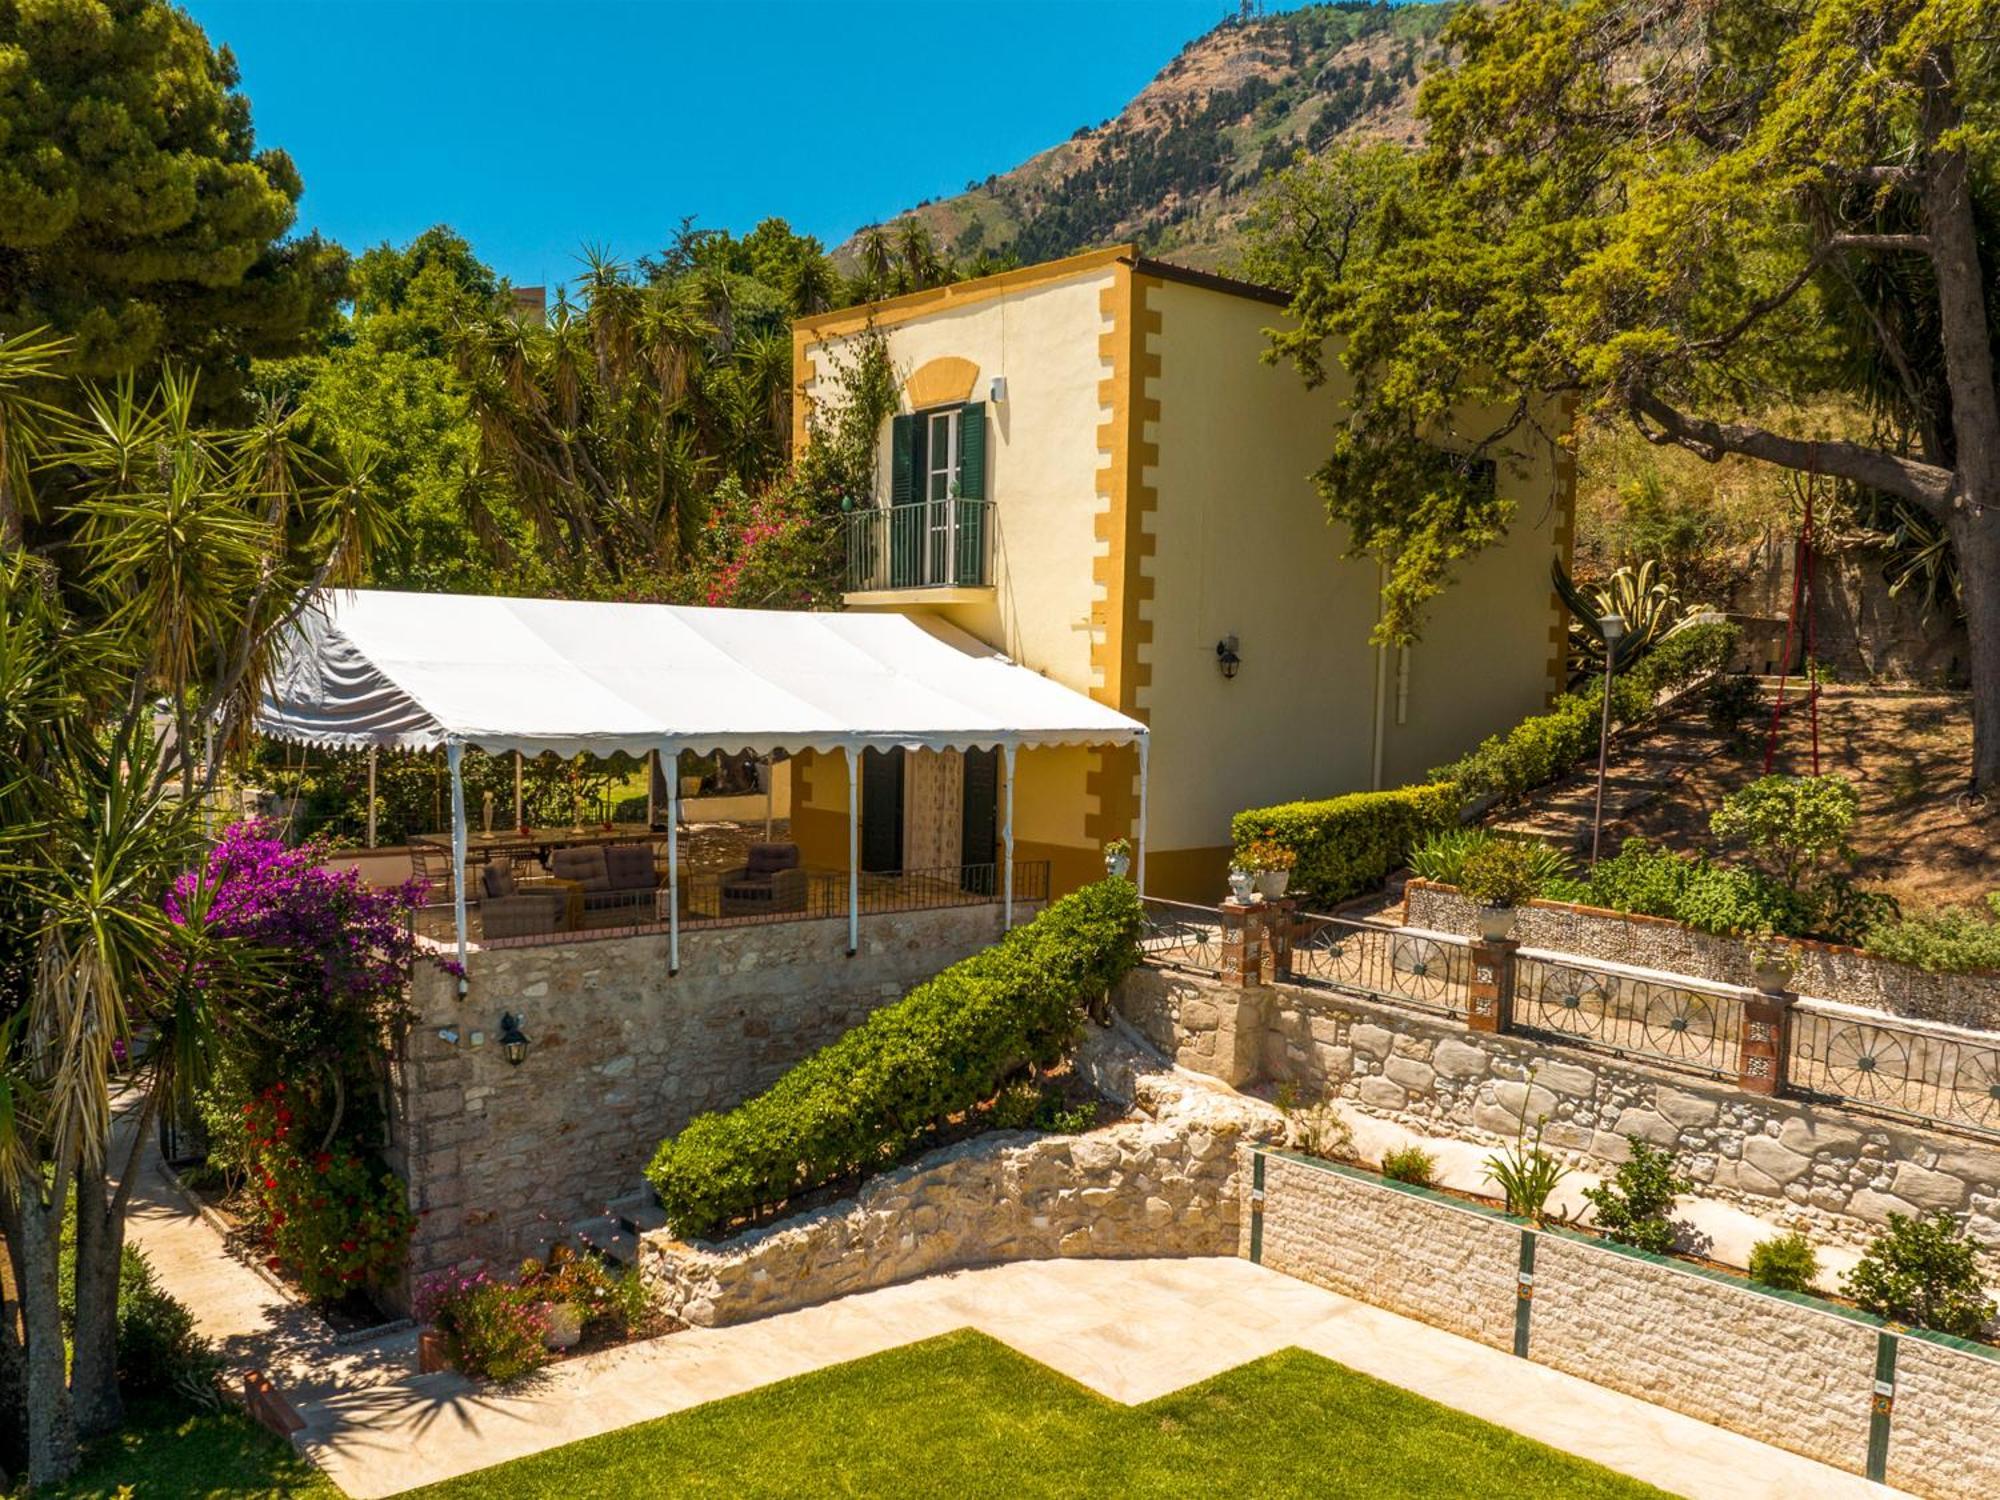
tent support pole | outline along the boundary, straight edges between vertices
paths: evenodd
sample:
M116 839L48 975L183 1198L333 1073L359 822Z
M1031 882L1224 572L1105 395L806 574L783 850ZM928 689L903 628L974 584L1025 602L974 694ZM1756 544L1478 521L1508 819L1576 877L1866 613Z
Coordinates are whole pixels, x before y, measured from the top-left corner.
M1013 923L1014 883L1014 796L1016 745L1010 742L1002 747L1004 771L1004 795L1002 829L1003 885L1003 931L1011 931Z
M648 751L645 760L645 769L647 790L646 799L646 823L649 830L656 820L655 796L660 760L658 750Z
M1138 846L1135 863L1136 890L1143 898L1146 888L1146 860L1148 843L1147 826L1148 804L1148 767L1149 735L1140 735L1137 739L1139 766L1139 789L1136 833Z
M367 769L367 847L373 850L377 845L378 812L377 795L377 773L378 747L371 745L368 750Z
M844 748L848 783L850 823L849 836L848 905L848 956L853 957L858 951L858 898L859 890L858 873L860 808L859 755L851 745Z
M766 790L766 808L764 838L766 842L772 841L774 825L774 789L775 765L772 756L767 754L764 759Z
M467 835L462 772L463 745L455 738L447 741L447 759L450 783L452 824L452 863L454 918L459 973L457 983L460 996L468 994L469 983L465 970L468 948L465 876Z
M679 892L678 881L679 799L678 754L676 749L668 761L676 773L666 778L668 801L667 831L668 853L668 882L669 976L677 975L680 966L679 943Z
M523 787L523 755L518 749L514 754L514 822L517 830L525 825Z

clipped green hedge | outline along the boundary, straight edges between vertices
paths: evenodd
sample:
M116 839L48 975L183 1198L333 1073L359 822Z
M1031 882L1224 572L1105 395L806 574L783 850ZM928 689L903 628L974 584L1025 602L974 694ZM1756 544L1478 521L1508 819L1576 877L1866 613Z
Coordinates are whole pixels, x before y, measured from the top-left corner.
M1604 691L1600 680L1565 694L1552 708L1488 739L1459 760L1430 772L1431 783L1455 783L1465 800L1518 796L1556 779L1597 750ZM1667 639L1612 682L1611 717L1614 725L1623 726L1647 717L1661 692L1678 692L1728 664L1740 639L1740 628L1726 621L1697 624Z
M676 1233L688 1238L715 1237L736 1221L814 1187L893 1164L921 1143L933 1126L992 1097L1024 1064L1051 1065L1065 1053L1079 1028L1085 1004L1101 995L1137 962L1140 906L1133 884L1112 878L1055 901L1027 925L927 981L787 1072L770 1089L727 1112L704 1114L661 1143L646 1173Z
M1404 861L1411 846L1425 835L1457 823L1461 794L1451 785L1428 784L1377 792L1357 792L1321 801L1296 802L1241 811L1232 819L1232 839L1239 852L1258 839L1268 838L1292 850L1297 859L1291 888L1312 904L1333 904L1372 889Z

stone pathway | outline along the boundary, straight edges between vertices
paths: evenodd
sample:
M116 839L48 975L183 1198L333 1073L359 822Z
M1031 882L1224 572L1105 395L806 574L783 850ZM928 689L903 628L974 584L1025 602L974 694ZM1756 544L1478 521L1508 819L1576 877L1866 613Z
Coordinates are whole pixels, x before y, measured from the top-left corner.
M131 1237L146 1249L164 1285L194 1308L199 1324L239 1368L265 1368L307 1421L298 1445L356 1500L372 1500L960 1328L977 1328L1106 1396L1131 1404L1149 1400L1292 1345L1696 1500L1857 1500L1894 1491L1236 1259L1036 1261L940 1275L729 1328L692 1330L563 1362L514 1389L491 1391L454 1374L415 1375L412 1332L359 1347L337 1347L322 1325L224 1250L216 1232L176 1195L151 1153L136 1188Z
M1613 742L1607 759L1604 816L1607 827L1672 791L1690 771L1725 748L1726 740L1707 726L1699 704L1672 712L1659 724L1632 738ZM1588 852L1595 804L1596 768L1594 757L1558 781L1527 794L1523 804L1499 811L1487 824L1498 830L1536 837L1573 852Z

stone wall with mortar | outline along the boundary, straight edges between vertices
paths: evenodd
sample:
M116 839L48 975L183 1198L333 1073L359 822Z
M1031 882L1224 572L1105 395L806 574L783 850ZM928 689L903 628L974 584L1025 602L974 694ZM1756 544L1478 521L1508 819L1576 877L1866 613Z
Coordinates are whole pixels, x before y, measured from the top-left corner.
M1760 1291L1734 1278L1555 1232L1536 1232L1528 1319L1527 1358L1853 1472L1865 1472L1880 1324L1821 1302ZM1260 1260L1275 1269L1504 1349L1513 1349L1523 1225L1489 1211L1330 1166L1266 1155ZM2000 1359L1993 1350L1904 1332L1897 1337L1897 1381L1890 1428L1885 1481L1911 1493L1968 1500L2000 1493L2000 1451L1989 1439L2000 1413ZM1251 1236L1246 1222L1240 1248L1248 1255Z
M1558 902L1534 901L1516 913L1514 935L1523 945L1738 985L1754 985L1755 975L1746 940L1700 932L1668 919L1616 912ZM1789 943L1797 962L1791 986L1800 994L1917 1018L2000 1031L2000 974L1937 975L1841 945L1798 941ZM1472 937L1477 933L1476 905L1452 888L1413 879L1406 888L1406 925Z
M474 1258L510 1263L566 1224L604 1214L607 1203L642 1188L641 1170L661 1140L701 1112L733 1106L915 984L989 944L1000 934L997 907L977 906L862 917L859 953L846 957L846 919L757 924L682 933L680 973L669 978L664 935L473 951L468 967L470 994L461 998L450 975L420 965L411 982L415 1018L397 1063L395 1158L420 1217L411 1259L413 1275ZM522 1065L508 1065L495 1042L503 1012L514 1012L532 1043Z
M1910 1213L1941 1208L1965 1215L1970 1234L2000 1249L2000 1147L1793 1099L1749 1095L1732 1086L1521 1036L1473 1033L1457 1022L1322 989L1286 985L1232 990L1213 978L1146 967L1129 976L1116 995L1119 1009L1148 1040L1181 1064L1233 1082L1295 1083L1307 1097L1333 1096L1424 1133L1496 1144L1513 1140L1522 1117L1548 1116L1546 1144L1578 1165L1597 1170L1626 1158L1629 1134L1677 1152L1701 1194L1801 1223L1824 1237L1860 1242L1872 1236L1891 1211ZM1254 1069L1244 1063L1250 1036L1262 1039Z
M940 1149L901 1169L873 1178L851 1197L715 1244L684 1244L664 1229L641 1237L640 1264L668 1310L697 1327L741 1322L945 1270L1028 1258L1231 1255L1238 1240L1240 1143L1274 1141L1283 1131L1275 1109L1188 1074L1161 1070L1158 1061L1093 1028L1078 1062L1106 1091L1131 1100L1137 1117L1075 1137L999 1131Z

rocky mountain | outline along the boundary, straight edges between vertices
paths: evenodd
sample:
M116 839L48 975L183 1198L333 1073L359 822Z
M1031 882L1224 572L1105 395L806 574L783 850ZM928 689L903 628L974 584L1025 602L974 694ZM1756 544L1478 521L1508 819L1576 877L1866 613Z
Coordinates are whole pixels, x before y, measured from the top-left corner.
M1114 119L1077 130L1071 138L952 197L926 202L888 222L892 237L913 214L927 226L936 245L964 262L985 251L1030 263L1125 239L1193 266L1222 267L1233 258L1247 213L1273 169L1339 141L1419 141L1413 108L1417 78L1437 51L1435 39L1449 5L1341 2L1229 19L1187 45ZM854 264L863 230L834 252L843 265Z

